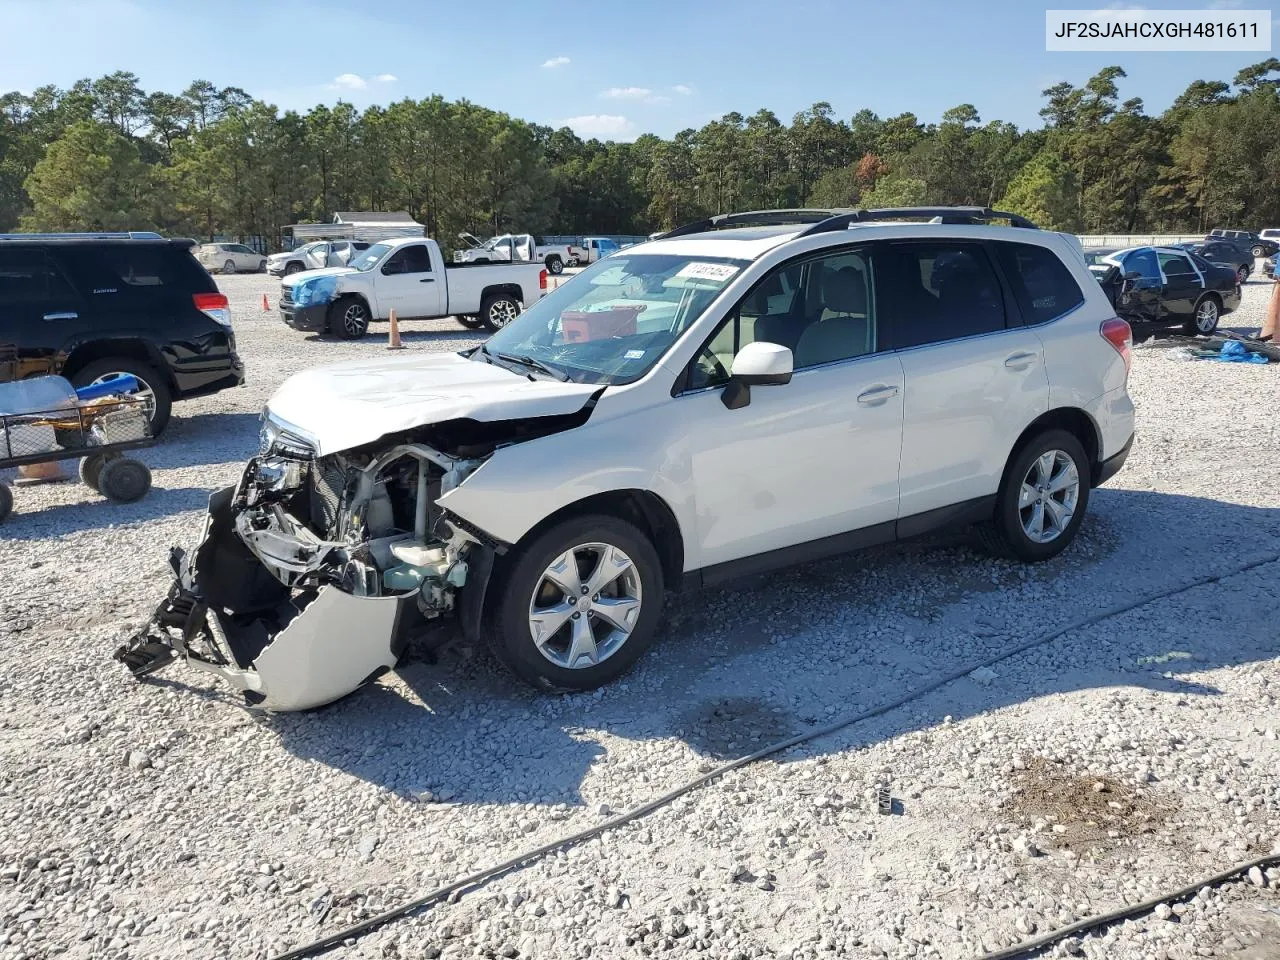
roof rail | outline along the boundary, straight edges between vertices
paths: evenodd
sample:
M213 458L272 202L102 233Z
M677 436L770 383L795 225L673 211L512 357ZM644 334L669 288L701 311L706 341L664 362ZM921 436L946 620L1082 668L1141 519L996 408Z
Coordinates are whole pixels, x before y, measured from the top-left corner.
M844 230L855 223L884 220L929 218L935 222L947 224L977 224L996 219L1007 219L1013 227L1039 229L1036 225L1020 215L977 206L957 207L904 207L898 208L864 209L836 214L825 220L811 226L799 235L804 236Z
M130 231L126 232L94 232L72 233L18 233L0 234L0 240L67 240L100 239L159 240L164 238L159 233L151 231Z
M722 214L682 225L662 234L658 239L667 239L692 234L744 226L769 226L793 224L820 224L845 211L834 209L820 209L800 208L790 209L764 210Z

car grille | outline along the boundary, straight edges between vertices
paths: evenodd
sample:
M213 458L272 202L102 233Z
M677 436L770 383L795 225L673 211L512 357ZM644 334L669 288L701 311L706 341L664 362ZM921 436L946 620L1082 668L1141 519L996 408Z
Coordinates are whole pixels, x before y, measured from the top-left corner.
M287 307L291 308L293 306L292 289L290 285L282 285L281 289L280 304L282 309Z

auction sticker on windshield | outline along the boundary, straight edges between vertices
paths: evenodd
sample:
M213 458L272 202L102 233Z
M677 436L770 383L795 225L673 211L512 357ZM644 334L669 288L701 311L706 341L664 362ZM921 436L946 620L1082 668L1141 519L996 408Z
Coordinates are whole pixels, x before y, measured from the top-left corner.
M690 262L677 271L676 276L720 282L727 281L739 271L739 267L734 265L702 262Z

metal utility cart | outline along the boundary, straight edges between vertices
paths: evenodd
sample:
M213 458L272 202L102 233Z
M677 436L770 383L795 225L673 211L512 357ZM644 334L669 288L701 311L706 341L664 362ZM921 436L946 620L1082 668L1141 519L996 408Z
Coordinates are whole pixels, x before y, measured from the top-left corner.
M124 455L124 451L153 445L147 398L129 395L139 387L137 381L128 376L78 389L62 378L50 376L0 384L0 469L80 458L79 479L114 503L138 501L151 487L151 473L144 463ZM13 510L13 493L7 481L0 476L0 522L4 521Z

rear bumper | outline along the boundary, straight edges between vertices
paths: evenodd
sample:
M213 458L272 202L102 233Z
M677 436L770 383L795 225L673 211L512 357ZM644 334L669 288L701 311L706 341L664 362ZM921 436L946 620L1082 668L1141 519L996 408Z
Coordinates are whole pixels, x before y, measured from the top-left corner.
M1117 453L1101 463L1093 480L1092 486L1096 487L1105 483L1119 473L1123 467L1131 450L1134 440L1134 434L1129 439Z
M243 361L236 353L231 352L225 361L209 364L202 363L199 369L178 369L173 371L174 381L176 388L175 399L188 399L214 393L226 389L243 385L245 378L245 369Z
M284 323L296 330L312 332L323 332L327 330L328 322L327 316L329 304L325 303L302 307L281 305L281 317Z

